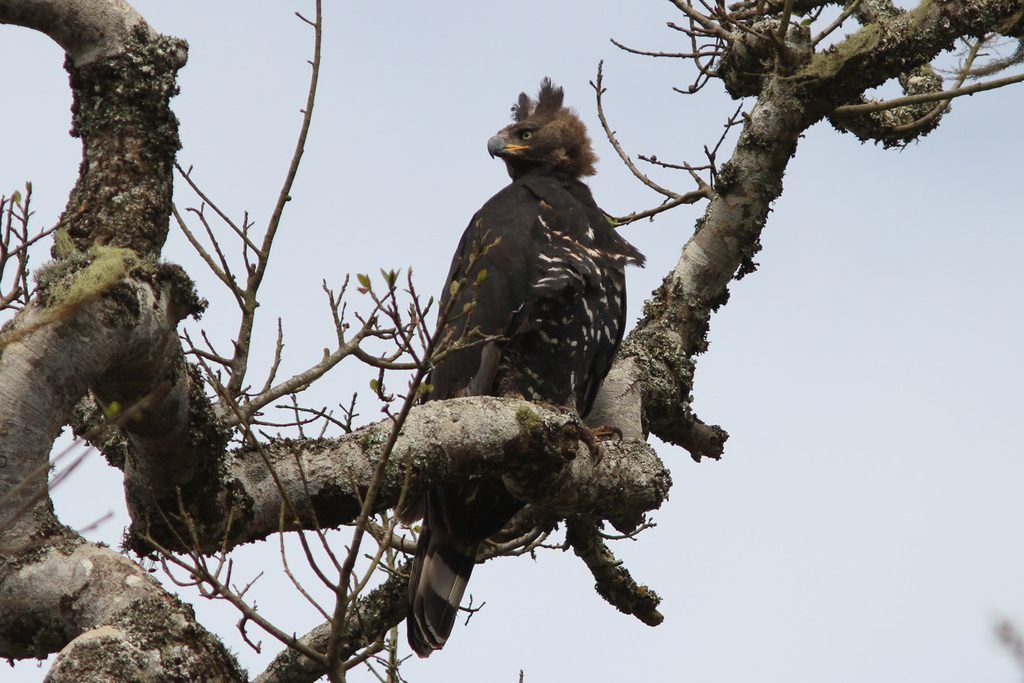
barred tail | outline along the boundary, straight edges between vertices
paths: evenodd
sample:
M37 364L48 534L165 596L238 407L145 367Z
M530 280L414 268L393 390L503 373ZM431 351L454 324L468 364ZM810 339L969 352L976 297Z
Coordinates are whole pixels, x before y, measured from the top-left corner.
M411 571L407 625L408 642L413 650L422 658L443 647L453 627L462 598L475 563L479 543L459 539L450 532L442 510L436 509L434 497L428 496L424 521Z
M523 507L523 503L511 496L500 481L474 480L455 488L438 487L428 491L423 499L412 504L401 516L404 521L409 521L422 510L423 524L411 570L407 623L408 643L419 656L424 657L443 647L452 629L481 544L499 531Z

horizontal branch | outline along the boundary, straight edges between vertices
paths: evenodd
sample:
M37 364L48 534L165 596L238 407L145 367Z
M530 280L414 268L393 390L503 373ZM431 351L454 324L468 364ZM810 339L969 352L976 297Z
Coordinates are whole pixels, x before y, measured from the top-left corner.
M671 483L667 470L645 442L628 439L604 445L605 456L596 465L581 440L581 426L575 416L525 401L487 397L428 402L412 410L392 453L378 501L378 510L396 505L406 478L406 468L413 468L411 498L428 486L479 476L503 477L523 500L554 516L587 513L609 521L620 530L632 529L664 501ZM364 492L383 453L392 422L384 420L337 439L271 442L255 449L234 452L209 476L173 490L160 490L160 481L148 481L152 495L145 500L164 500L163 507L146 509L133 517L132 532L137 537L147 532L168 548L185 549L193 532L201 550L208 552L273 535L282 529L282 504L290 511L284 518L285 529L329 527L352 523L358 514ZM179 524L187 514L189 525Z
M705 185L702 189L691 191L674 199L669 199L653 208L639 211L635 211L623 216L609 216L610 220L619 225L625 225L646 218L652 217L681 205L693 204L705 198L710 199L713 195L713 191L710 187Z
M864 114L887 110L899 107L935 102L947 101L959 97L1024 82L1024 73L935 93L926 93L860 104L839 106L833 111L834 115L844 116Z
M681 59L699 57L710 57L720 53L713 48L707 52L673 52L651 51L641 50L629 47L610 37L610 42L623 51L633 54L644 56L663 58L676 58Z

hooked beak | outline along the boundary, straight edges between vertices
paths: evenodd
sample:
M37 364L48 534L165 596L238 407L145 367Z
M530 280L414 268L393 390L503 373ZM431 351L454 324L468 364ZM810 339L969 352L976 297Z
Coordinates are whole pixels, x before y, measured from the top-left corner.
M500 135L495 135L488 140L487 145L487 151L492 158L498 156L515 155L520 152L527 149L527 145L508 144L507 139Z

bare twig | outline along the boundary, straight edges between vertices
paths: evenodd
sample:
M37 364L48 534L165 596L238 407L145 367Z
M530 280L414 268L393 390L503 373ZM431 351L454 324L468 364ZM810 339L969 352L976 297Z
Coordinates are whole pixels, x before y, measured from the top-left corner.
M645 218L649 218L681 205L695 203L701 199L710 197L704 190L695 190L680 196L679 198L665 201L656 207L640 211L635 211L629 214L622 216L608 216L609 219L617 225L625 225Z
M610 42L620 49L626 52L637 55L661 58L694 58L700 56L710 57L719 56L723 53L719 50L713 49L709 52L663 52L645 51L631 48L619 42L613 38L609 38Z
M31 217L32 182L26 182L24 194L16 190L10 197L0 196L0 276L0 282L9 278L11 283L6 290L0 290L0 310L19 310L27 304L32 294L29 272L30 248L54 231L56 226L44 229L34 235L30 235L29 225ZM14 264L13 270L8 270L8 265Z
M940 101L947 101L954 98L1003 87L1017 83L1024 82L1024 73L1003 78L936 93L928 93L854 105L843 105L833 110L833 114L841 116L857 115L892 109L898 107Z
M839 16L827 26L812 39L812 45L816 46L829 35L842 26L842 25L857 9L861 0L853 0L849 2Z
M724 40L728 40L732 37L720 24L710 17L700 13L686 0L671 0L673 4L685 14L694 24L699 25L702 33L707 36L716 36ZM686 31L676 26L677 29Z
M647 186L670 199L679 201L683 196L665 188L651 180L638 169L617 139L615 133L609 126L604 110L602 97L605 91L603 84L603 59L599 64L596 82L590 82L596 93L597 110L599 119L606 136L620 158L633 174L637 178Z
M951 101L943 101L926 114L907 124L890 127L891 132L895 134L906 133L925 126L951 109ZM958 77L951 89L959 89L972 73L972 67L982 48L988 40L984 37L973 42L958 73Z

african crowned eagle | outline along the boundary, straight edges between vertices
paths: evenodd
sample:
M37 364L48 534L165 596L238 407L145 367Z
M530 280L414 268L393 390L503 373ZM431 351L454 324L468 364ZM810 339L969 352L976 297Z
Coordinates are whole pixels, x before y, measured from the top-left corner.
M480 395L508 396L546 402L587 415L621 341L625 324L625 265L643 265L644 256L616 232L580 177L594 175L596 158L584 124L572 109L563 106L563 90L544 78L535 101L522 92L513 108L513 122L487 141L487 152L504 160L512 182L487 201L471 219L456 250L440 302L442 310L453 311L445 332L454 340L472 332L492 341L470 345L443 358L430 372L430 400ZM481 544L502 529L523 506L500 481L474 480L461 485L433 487L406 518L424 514L409 585L408 640L413 650L424 657L446 644Z

